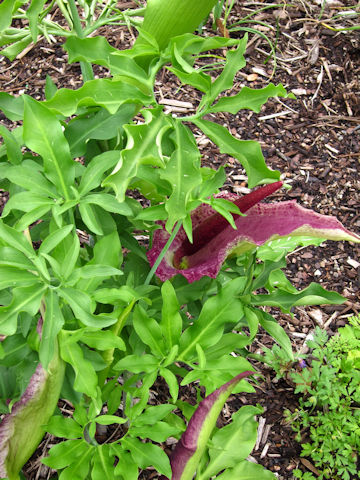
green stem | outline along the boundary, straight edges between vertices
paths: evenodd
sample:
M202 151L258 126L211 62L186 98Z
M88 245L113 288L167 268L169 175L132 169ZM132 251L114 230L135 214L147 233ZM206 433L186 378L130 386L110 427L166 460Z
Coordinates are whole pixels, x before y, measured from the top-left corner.
M179 231L181 226L183 222L179 221L174 228L172 233L166 244L162 250L153 266L150 271L144 283L144 285L149 285L152 278L161 262L171 245L175 237Z
M75 0L68 0L68 2L71 14L73 25L73 29L76 33L79 38L83 38L83 31L80 18L79 15L76 4L75 5Z
M85 37L84 32L82 27L81 22L75 1L76 0L68 0L68 2L72 18L73 26L73 30L80 39ZM80 64L82 74L84 82L94 79L94 76L91 64L85 61L81 61Z
M122 312L118 318L117 322L109 329L115 334L113 335L119 336L122 330L129 315L130 314L135 303L135 298L129 304ZM101 387L106 380L114 357L114 348L109 348L111 349L105 350L102 354L102 356L107 365L98 375L98 382Z
M253 278L254 270L256 262L256 253L255 251L251 257L250 262L248 266L247 271L247 281L243 291L242 295L246 295L251 293L251 287L253 282Z
M73 22L63 2L63 0L57 0L57 4L59 8L62 13L68 24L70 29L73 29Z

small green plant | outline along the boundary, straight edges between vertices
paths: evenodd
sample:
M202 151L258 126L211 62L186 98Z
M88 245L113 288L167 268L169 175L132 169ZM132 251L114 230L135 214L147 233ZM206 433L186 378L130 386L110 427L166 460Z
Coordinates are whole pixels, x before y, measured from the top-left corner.
M293 370L290 374L291 380L296 384L295 393L300 393L299 406L294 412L285 411L287 418L296 434L296 440L302 443L302 456L310 457L319 471L318 479L348 480L359 474L357 466L358 456L360 449L360 393L358 388L360 380L360 316L349 319L349 325L340 329L337 335L329 339L326 332L317 327L313 339L306 342L311 349L311 362L299 371ZM275 362L277 375L285 376L286 368L281 351L277 347L272 355L267 351L265 358L268 361L275 356L278 360ZM310 474L304 475L297 471L294 477L309 480L315 478Z
M274 345L271 349L264 347L265 356L264 358L266 363L274 370L276 374L276 378L288 377L289 373L293 371L294 366L298 361L300 366L304 360L300 360L305 356L303 355L294 355L294 358L290 358L287 352L282 348L278 345Z
M298 478L302 480L315 480L315 477L309 472L302 472L301 470L297 469L293 471L293 474L295 478Z

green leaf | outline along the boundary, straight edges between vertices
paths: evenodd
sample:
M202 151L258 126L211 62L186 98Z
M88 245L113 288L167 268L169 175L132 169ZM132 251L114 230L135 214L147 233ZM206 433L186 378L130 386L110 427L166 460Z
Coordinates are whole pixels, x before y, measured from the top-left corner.
M127 135L127 144L125 149L121 153L121 157L119 162L112 173L102 182L102 186L109 186L114 189L117 198L120 202L124 202L126 190L132 178L136 177L139 166L144 163L162 167L164 163L161 144L163 135L170 127L169 119L162 113L162 106L151 110L147 109L142 111L146 123L134 125L124 125L124 129Z
M15 228L20 231L24 230L32 224L38 221L38 220L42 220L44 215L51 210L52 206L50 204L37 207L28 212L21 216L17 222L15 224Z
M45 91L45 99L48 100L52 98L56 92L57 91L57 87L56 85L50 76L50 75L47 74L46 76Z
M191 199L191 195L195 188L199 186L202 182L202 177L200 171L200 153L198 149L193 135L190 129L181 123L180 121L174 120L174 131L172 138L175 145L175 150L172 155L165 168L160 174L160 178L168 181L172 189L172 193L166 204L166 209L169 215L166 225L166 229L170 232L173 228L176 222L185 218L188 212L188 205Z
M140 305L136 305L133 316L133 325L136 332L142 341L144 343L149 346L152 353L162 358L164 357L164 344L160 326L157 321L152 318L148 317L144 309Z
M69 440L59 443L52 447L49 451L49 456L41 459L42 463L54 469L61 469L66 467L70 465L77 459L89 450L93 448L83 439L76 439L74 440Z
M132 211L128 204L124 202L119 202L113 195L105 193L94 193L86 196L81 199L82 204L86 203L87 204L94 204L99 206L105 210L109 212L115 213L126 216L132 216Z
M217 480L233 480L236 478L243 480L276 480L277 477L270 471L265 469L262 465L256 464L252 462L244 460L239 463L234 468L228 469L219 476Z
M90 231L96 234L101 236L105 234L102 224L98 209L91 204L85 203L79 203L79 210L83 223L88 227Z
M16 97L9 94L5 92L0 92L0 108L9 119L13 121L23 120L24 104L24 96L20 96Z
M118 269L122 262L122 252L119 237L117 231L113 231L113 232L100 238L96 243L94 247L94 254L92 259L88 262L86 266L99 265L106 265ZM77 287L81 290L91 292L97 288L102 282L103 278L100 277L83 279L78 282Z
M15 334L4 339L1 344L3 349L2 354L4 358L1 359L0 364L6 366L12 366L19 365L23 359L27 357L31 351L28 345L27 340L20 334Z
M201 72L192 71L191 73L184 72L178 68L172 67L167 67L168 70L178 77L182 84L190 85L198 90L206 93L210 92L211 86L211 76Z
M96 416L95 422L101 425L123 424L127 422L127 419L119 417L120 416L110 415L101 415L97 417Z
M221 386L225 381L229 381L240 372L248 370L252 368L251 364L242 356L234 356L227 354L209 361L207 358L205 366L200 363L182 379L181 385L185 385L199 380L201 386L202 384L205 388L208 395L210 393ZM236 393L243 391L253 391L253 387L246 382L240 382L237 387Z
M166 368L160 368L159 371L159 375L161 375L167 383L172 400L175 404L178 398L179 387L177 378L174 373L170 370Z
M219 430L214 434L211 440L211 446L209 450L210 461L206 469L202 474L205 478L209 478L222 470L236 466L240 462L248 457L254 447L257 436L257 423L254 416L262 413L262 409L250 405L246 405L239 410L232 416L232 422Z
M0 307L0 334L5 335L13 335L17 329L17 319L20 312L26 312L33 317L38 312L43 295L47 287L39 283L25 287L18 287L13 289L13 295L11 303L7 306Z
M217 50L226 47L234 46L238 45L241 40L228 38L211 36L207 37L202 37L191 33L187 33L172 39L169 45L169 49L171 53L171 63L175 66L182 69L185 72L194 72L198 71L192 67L195 61L196 55L202 52L206 52L210 50Z
M128 123L133 117L135 113L135 106L132 104L123 104L116 113L110 114L107 110L103 109L91 116L83 118L76 117L73 121L69 123L65 131L65 136L68 140L71 152L73 157L77 157L86 154L87 144L90 139L105 140L113 138L119 135L123 132L123 124ZM109 152L104 152L101 156L106 157Z
M207 170L204 166L201 170L203 177L203 182L200 188L199 198L205 199L215 193L219 188L223 186L226 180L226 175L225 170L222 165L218 170L208 169Z
M238 207L228 200L220 198L212 198L209 202L213 209L222 215L230 224L235 230L236 228L234 218L230 212L238 214L242 214L241 213Z
M168 215L166 211L165 206L164 204L158 204L160 205L156 205L146 208L142 209L138 215L137 214L136 220L152 221L165 220L166 220Z
M83 429L76 421L69 417L65 417L61 415L54 415L50 420L46 427L46 431L53 435L63 438L70 439L82 438L83 434Z
M176 407L175 405L167 404L161 404L163 405L148 406L144 412L132 422L132 425L139 427L145 425L153 425L162 420L170 414Z
M24 123L24 141L26 146L42 156L44 164L44 170L47 177L57 188L67 201L70 199L69 188L74 182L75 172L75 164L71 157L69 147L63 133L60 121L56 117L56 115L46 108L43 103L40 103L27 96L25 98ZM48 131L51 131L51 137L49 137Z
M159 364L159 360L154 356L149 354L139 356L137 355L128 355L115 364L113 367L114 370L119 371L128 370L133 373L150 372L157 370Z
M269 261L265 260L265 262L261 265L261 269L259 274L257 275L252 284L252 291L255 291L265 286L268 281L269 277L273 271L286 267L286 261L284 257L277 261Z
M85 61L105 66L109 68L116 81L120 80L126 83L137 86L144 93L150 94L152 90L152 78L139 65L132 56L132 50L120 51L110 46L104 37L98 37L81 39L77 37L69 37L66 42L64 48L69 54L69 63L80 61Z
M72 115L82 106L99 106L105 108L112 114L116 113L120 106L126 103L146 105L150 105L153 101L153 96L142 93L139 89L132 85L127 84L122 81L116 81L108 79L98 79L87 81L79 90L64 89L59 89L51 99L42 104L59 114L66 116Z
M98 277L107 278L114 276L124 275L122 271L113 267L106 265L102 265L88 264L76 270L76 276L77 276L83 279L90 279Z
M131 432L133 436L139 437L143 439L149 439L158 443L165 442L169 437L173 437L182 431L176 426L172 425L162 421L160 421L153 425L148 425L139 427L133 426L131 428Z
M26 212L29 212L39 207L47 205L54 206L54 200L47 197L43 195L32 192L19 192L11 195L9 199L6 203L3 210L2 217L6 217L10 212L12 210L18 210Z
M10 287L17 286L24 286L36 284L38 285L38 277L29 272L10 266L0 266L0 290Z
M114 474L114 458L112 454L110 454L110 445L98 445L95 451L95 455L92 460L93 464L91 475L92 480L115 480L118 478Z
M174 345L178 344L182 330L182 319L179 312L180 306L177 299L175 290L170 281L166 281L161 288L161 292L163 301L162 310L162 317L160 325L163 336L166 342L167 351L170 351Z
M12 247L0 246L0 266L8 266L15 267L19 269L23 269L25 270L32 269L33 265L24 254L13 248Z
M45 314L43 320L43 324L39 352L40 361L46 371L53 355L53 350L56 338L64 323L63 315L59 305L58 295L53 290L49 290L45 296Z
M215 360L220 357L224 355L241 349L245 346L251 343L251 339L247 335L243 334L235 333L227 333L222 336L220 341L216 344L206 350L206 356L208 361Z
M195 351L197 342L205 350L219 341L223 333L224 327L226 323L231 323L236 324L243 315L243 310L242 303L236 298L243 283L243 279L240 277L229 282L221 289L220 293L208 299L205 303L198 318L194 324L186 329L180 340L180 350L178 359L186 360L191 359Z
M46 2L46 0L31 0L31 2L30 7L27 9L26 14L27 19L28 17L30 30L33 42L35 43L37 42L38 32L38 28L39 16Z
M101 330L97 329L95 330L85 329L81 335L79 339L90 347L96 349L101 350L105 350L113 348L116 348L120 350L126 350L124 342L121 338L117 336L110 330Z
M286 313L290 312L291 308L295 306L312 305L335 304L342 304L346 300L342 296L335 292L325 290L325 289L318 284L312 282L308 287L296 293L292 293L279 288L270 294L252 295L252 299L251 301L252 305L266 305L279 307Z
M3 0L1 4L0 5L0 32L1 32L10 26L12 21L12 15L16 0Z
M39 170L39 165L34 162L26 159L20 166L12 166L7 169L4 175L7 178L13 183L27 190L54 198L56 195L56 191L54 187L44 176Z
M247 34L239 42L238 47L234 50L227 50L226 57L226 62L223 70L221 73L212 84L210 96L205 96L202 100L207 103L212 103L220 93L233 87L234 78L237 72L246 65L244 54L246 50L247 40Z
M0 238L10 246L18 250L23 253L32 261L35 257L35 253L31 245L25 237L23 233L17 231L13 228L3 223L3 222L0 218Z
M67 225L52 232L44 239L39 248L39 254L44 253L48 254L57 246L67 237L74 227L73 225Z
M84 358L83 350L81 348L77 343L69 341L64 334L60 334L60 350L61 356L65 362L69 363L73 367L75 374L74 389L91 397L96 397L96 389L98 381L97 375L91 362Z
M63 261L61 265L61 277L67 280L74 270L79 256L80 250L80 243L79 238L76 233L74 233L71 240L70 247L66 253L64 257Z
M266 312L264 312L261 310L256 310L259 314L259 321L261 325L274 339L284 350L288 356L289 359L293 361L294 359L292 350L292 346L289 338L285 331L277 322L273 317Z
M119 459L119 461L114 470L114 475L121 475L124 480L138 480L138 470L137 463L133 461L132 457L131 457L130 453L124 451L121 445L112 443L111 447L114 452Z
M91 160L86 169L81 179L78 189L79 195L84 195L99 186L103 178L103 174L108 170L116 165L120 160L120 152L117 150L111 150L113 151L108 151L96 156Z
M271 240L260 246L257 251L257 257L263 261L268 260L276 262L278 261L288 253L296 249L299 245L303 246L314 245L320 245L324 242L324 238L320 238L298 235L300 236L289 237L276 239L271 241Z
M94 454L94 447L88 444L87 443L87 448L82 453L82 454L77 457L75 461L72 462L70 466L61 472L59 476L59 480L74 480L75 478L78 480L85 480L88 478L88 474L90 465L90 461Z
M18 142L15 136L8 130L4 126L0 125L0 136L3 137L6 148L7 157L8 161L14 165L21 163L22 159L21 145Z
M280 172L271 170L266 166L264 158L262 154L260 144L254 141L246 140L239 140L232 136L226 128L216 123L205 120L192 120L220 149L220 152L227 154L239 160L244 167L249 178L248 182L250 189L259 184L269 183L280 178Z
M233 114L237 114L239 110L248 109L258 113L260 112L262 105L264 105L270 97L292 97L292 94L288 95L284 87L280 84L276 86L271 83L261 89L254 89L244 86L237 95L227 97L223 97L207 111L207 113L224 112L228 112Z
M73 311L75 317L85 324L87 326L99 328L103 328L111 325L115 323L117 319L108 316L102 315L93 315L93 308L90 296L83 291L82 291L68 287L63 287L58 289L58 295L65 299L68 303Z
M111 47L105 37L99 36L91 38L86 38L82 39L76 36L69 36L64 45L64 49L68 52L69 64L80 61L85 61L98 64L109 67L110 57L112 53L118 50L112 47Z
M142 377L142 384L140 388L133 389L133 396L139 400L132 406L129 401L125 408L125 413L128 415L130 423L131 424L134 418L138 417L142 412L147 404L149 400L150 393L150 389L154 384L157 377L157 370L153 370L152 372L146 373Z
M244 315L249 328L250 338L249 337L250 342L254 338L258 331L259 320L258 311L257 309L253 309L246 306L244 306Z
M151 443L142 443L139 439L128 437L122 440L122 444L124 448L130 451L133 460L140 468L144 469L151 465L160 473L170 478L171 476L171 470L169 458L161 448Z
M119 288L104 288L98 289L94 292L93 297L97 302L105 304L123 304L127 305L134 300L142 298L136 291L126 285L124 285Z
M43 259L46 259L53 271L55 275L59 278L61 277L61 264L56 259L49 255L45 253L43 253L42 256Z

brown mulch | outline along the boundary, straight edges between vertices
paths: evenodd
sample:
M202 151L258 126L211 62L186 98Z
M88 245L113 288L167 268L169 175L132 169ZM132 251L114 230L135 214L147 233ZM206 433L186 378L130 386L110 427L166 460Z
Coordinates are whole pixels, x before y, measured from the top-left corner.
M356 2L352 0L326 2L323 13L319 4L305 4L300 0L296 0L292 5L258 12L253 18L270 26L247 24L247 27L257 28L276 43L277 68L272 78L273 60L268 58L269 46L262 37L250 34L246 56L247 65L237 76L233 94L245 85L256 88L265 87L269 81L280 83L296 94L297 99L270 100L258 115L245 110L235 116L219 114L216 120L229 126L232 133L242 139L257 139L261 144L268 166L281 171L286 182L292 186L292 190L275 194L276 199L296 199L299 203L320 213L335 215L348 229L360 233L360 39L358 32L336 32L327 27L348 26L350 21L333 19L340 11L355 9ZM343 326L349 316L360 312L360 247L345 243L326 242L322 247L306 247L288 256L287 274L297 288L305 288L311 281L319 282L323 287L337 291L346 297L346 303L339 306L296 308L291 316L272 311L289 334L295 350L302 348L307 335L318 325L326 328L333 335L339 326ZM300 460L300 446L295 442L291 426L284 424L283 409L295 410L298 401L291 387L283 381L275 382L273 373L257 364L264 375L264 381L259 384L256 394L231 396L224 412L225 418L245 403L261 404L265 410L262 416L265 420L262 440L252 455L253 459L276 473L279 479L291 479L294 467L308 471ZM68 65L61 43L47 44L43 39L24 56L12 62L0 57L0 90L15 94L26 93L42 100L46 74L50 75L58 87L78 88L81 84L79 65ZM199 134L198 140L205 164L216 168L225 164L228 175L227 189L241 194L247 192L245 173L237 160L220 154L217 149ZM198 93L180 85L176 79L164 69L157 92L163 103L173 99L197 105ZM101 31L115 47L125 48L131 39L125 27L104 27ZM28 479L49 478L50 472L35 459L51 440L47 437L25 470ZM267 4L265 3L237 2L229 19L228 25ZM272 339L264 332L260 332L253 347L258 354L262 346L272 347ZM183 399L191 401L191 388L181 390ZM103 76L108 75L106 69L96 66L96 75ZM158 478L149 470L141 478ZM0 120L7 126L11 124L0 114ZM4 192L0 197L0 206L7 198ZM242 36L243 32L233 32L231 36ZM169 104L166 108L174 110Z

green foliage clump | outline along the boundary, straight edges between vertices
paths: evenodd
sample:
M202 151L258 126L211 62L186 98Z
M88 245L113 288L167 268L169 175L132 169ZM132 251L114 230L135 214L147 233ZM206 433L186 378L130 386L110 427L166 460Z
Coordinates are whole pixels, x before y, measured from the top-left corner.
M313 339L307 342L308 346L312 349L310 365L300 371L291 371L290 378L296 384L295 393L300 393L299 406L294 412L285 412L287 418L296 434L296 439L302 443L302 456L310 458L319 471L318 479L349 480L360 474L357 465L360 448L360 393L359 389L360 377L360 316L349 319L349 324L339 330L338 334L329 339L326 332L317 327ZM284 366L279 355L267 352L266 357L267 361L277 355L276 370L279 376L284 376ZM304 474L299 470L295 470L294 474L296 478L311 480L315 478L311 473Z

